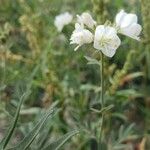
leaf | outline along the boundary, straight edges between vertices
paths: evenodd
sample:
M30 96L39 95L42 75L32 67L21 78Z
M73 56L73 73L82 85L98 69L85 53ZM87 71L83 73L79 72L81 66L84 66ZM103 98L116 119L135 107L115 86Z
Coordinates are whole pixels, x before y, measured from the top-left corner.
M126 137L130 134L131 134L135 125L134 123L132 124L127 128L124 130L124 136L126 136Z
M118 135L118 138L113 145L113 149L117 149L115 150L119 149L118 150L124 147L124 146L128 146L121 143L125 142L127 140L133 140L134 138L134 140L138 138L138 136L136 135L131 134L133 133L133 130L134 124L132 124L130 125L126 128L125 128L122 126L120 127Z
M51 143L41 150L59 150L57 149L61 148L61 146L62 146L72 137L76 134L79 133L79 130L74 130L70 132L61 137L57 140L55 142Z
M110 105L105 107L100 110L99 110L92 108L90 109L93 111L96 113L97 113L101 114L109 112L114 106L113 104Z
M90 84L84 84L80 86L80 89L84 91L87 91L94 90L95 93L97 93L101 91L101 87L92 85Z
M142 72L133 72L135 73L131 73L126 75L121 79L120 84L121 86L125 84L126 82L130 82L130 81L135 79L136 78L144 76L144 73Z
M126 116L120 113L115 112L115 113L112 114L112 116L117 118L121 119L121 120L126 122L128 120Z
M36 137L39 133L42 128L45 124L46 120L50 117L52 118L56 113L57 111L54 109L51 110L44 115L40 120L29 134L15 147L8 150L27 150Z
M88 62L87 64L95 64L100 65L100 62L95 59L88 56L84 56L85 58Z
M116 92L116 96L118 96L128 98L130 94L130 98L131 96L136 97L142 97L143 96L140 92L133 89L126 89L124 90L120 90Z
M20 99L19 106L18 104L17 110L15 115L14 120L12 124L12 126L10 126L10 127L6 133L5 137L3 139L0 144L0 149L5 149L5 148L7 145L10 139L11 138L15 128L16 127L19 116L20 111L22 103L23 103L24 99L24 98L26 94L22 95L22 97Z
M46 128L40 136L38 140L36 141L36 145L37 145L36 149L42 149L42 148L45 144L46 143L50 133L52 129L52 127L51 126L47 127L46 125L45 129Z

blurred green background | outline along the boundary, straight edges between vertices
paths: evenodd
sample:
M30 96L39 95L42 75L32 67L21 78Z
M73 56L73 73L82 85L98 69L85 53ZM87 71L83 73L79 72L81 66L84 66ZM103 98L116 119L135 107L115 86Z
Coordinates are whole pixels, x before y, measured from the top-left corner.
M46 124L44 129L40 132L38 138L31 144L30 150L39 149L50 139L54 140L63 135L72 129L79 128L83 128L84 130L67 142L61 149L64 150L96 150L98 142L97 139L99 131L99 121L100 115L93 112L90 108L100 108L99 99L100 86L99 67L92 65L87 65L87 61L84 57L84 55L99 59L99 55L92 52L92 47L84 46L74 53L73 46L68 43L75 24L66 25L62 33L58 33L54 23L55 16L61 13L68 11L75 16L85 11L90 11L94 19L103 17L110 21L114 21L115 16L120 9L138 14L139 22L143 26L142 39L140 43L128 38L121 37L122 41L122 45L117 51L116 55L111 59L106 59L105 68L105 101L106 105L114 104L114 108L106 113L103 142L105 149L112 150L120 149L123 150L150 150L149 140L150 124L150 29L150 14L149 10L150 4L150 0L97 0L98 6L102 3L101 14L96 14L93 10L93 2L89 0L0 0L0 138L1 140L12 119L21 95L30 87L31 92L24 103L21 110L16 132L13 136L10 145L14 144L21 140L26 134L30 132L41 115L45 110L55 102L58 101L59 112L51 121ZM44 139L42 144L40 143L41 139Z

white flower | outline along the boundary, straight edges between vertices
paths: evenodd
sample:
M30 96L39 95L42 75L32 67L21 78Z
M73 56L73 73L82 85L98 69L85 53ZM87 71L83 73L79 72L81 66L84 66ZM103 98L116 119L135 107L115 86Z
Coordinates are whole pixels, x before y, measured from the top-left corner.
M115 28L108 26L101 25L97 26L95 33L94 42L94 48L102 51L103 54L109 57L115 56L114 55L115 53L117 48L120 46L121 42L118 36L117 35L117 30L116 32Z
M119 32L134 39L139 40L139 36L142 30L141 24L140 26L137 22L138 22L137 16L134 14L129 13L129 14L127 13L123 10L121 10L116 16L115 22L116 21L117 28L119 28Z
M73 18L73 16L68 12L64 12L66 13L63 13L55 17L55 19L54 24L59 32L61 32L64 26L70 23L71 23L71 22Z
M84 12L86 13L82 13L81 16L77 15L78 21L78 23L85 25L89 28L94 29L92 28L96 25L96 21L93 20L92 16L88 13Z
M74 30L72 35L71 36L70 40L71 40L70 44L77 44L79 45L75 48L75 52L80 46L82 46L83 44L90 43L93 41L93 35L89 30L85 29L84 28L83 26L77 23L75 25L75 30Z

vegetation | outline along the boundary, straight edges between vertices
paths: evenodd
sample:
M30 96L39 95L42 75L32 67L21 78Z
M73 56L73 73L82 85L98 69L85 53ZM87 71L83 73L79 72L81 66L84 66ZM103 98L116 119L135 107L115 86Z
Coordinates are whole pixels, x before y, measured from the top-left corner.
M150 150L150 139L149 135L150 131L150 70L150 13L149 8L150 4L150 0L67 0L1 0L0 3L0 150L59 150L100 150L99 146L103 150ZM103 71L104 79L104 100L105 106L102 106L100 99L101 89L101 79L99 62L101 55L97 52L93 51L91 44L82 46L76 53L74 50L74 46L70 45L70 38L74 28L74 21L76 18L76 14L80 14L83 12L89 12L96 21L100 24L114 22L115 15L122 9L137 14L139 21L143 29L140 42L135 41L131 38L127 38L121 35L122 44L113 58L104 57ZM63 28L62 32L58 32L54 24L55 16L65 12L70 12L74 17L73 22L67 25ZM100 126L103 119L103 127ZM99 136L102 131L101 140Z

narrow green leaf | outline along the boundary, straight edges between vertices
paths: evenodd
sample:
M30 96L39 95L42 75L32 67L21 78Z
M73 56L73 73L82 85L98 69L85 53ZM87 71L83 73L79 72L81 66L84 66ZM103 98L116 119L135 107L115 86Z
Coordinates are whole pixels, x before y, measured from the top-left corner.
M95 59L88 56L84 56L85 58L88 62L87 64L91 65L90 64L92 65L95 64L100 65L100 62Z
M124 115L120 113L116 113L118 112L112 114L113 117L121 119L121 120L126 122L127 121L127 117Z
M48 137L49 139L49 135L52 129L52 126L47 127L47 125L45 131L43 131L43 132L40 136L38 140L36 141L37 145L36 149L42 149L43 145L45 145L45 142L46 144ZM47 130L47 128L48 128L48 129Z
M19 116L20 111L22 103L23 103L24 98L26 94L24 94L20 99L19 105L18 105L16 113L12 124L6 133L5 137L3 139L0 144L0 149L3 149L1 150L5 149L5 148L7 145L10 139L11 138L15 128L16 127Z
M95 109L93 108L89 108L96 113L100 113L101 114L106 113L111 110L114 106L113 104L110 105L105 107L100 110Z
M126 130L125 128L124 135L128 136L129 134L130 132L131 134L135 125L133 122Z
M88 91L92 90L96 93L100 92L101 91L101 87L92 85L93 84L84 84L80 86L80 89L84 91Z
M41 150L57 150L63 146L68 140L76 134L79 133L79 130L74 130L70 132L61 137L57 140L55 142L51 143Z
M41 129L42 129L45 124L46 120L50 117L52 118L56 113L57 111L53 109L51 110L43 116L33 129L19 144L15 147L8 150L27 150L36 137L39 133Z

